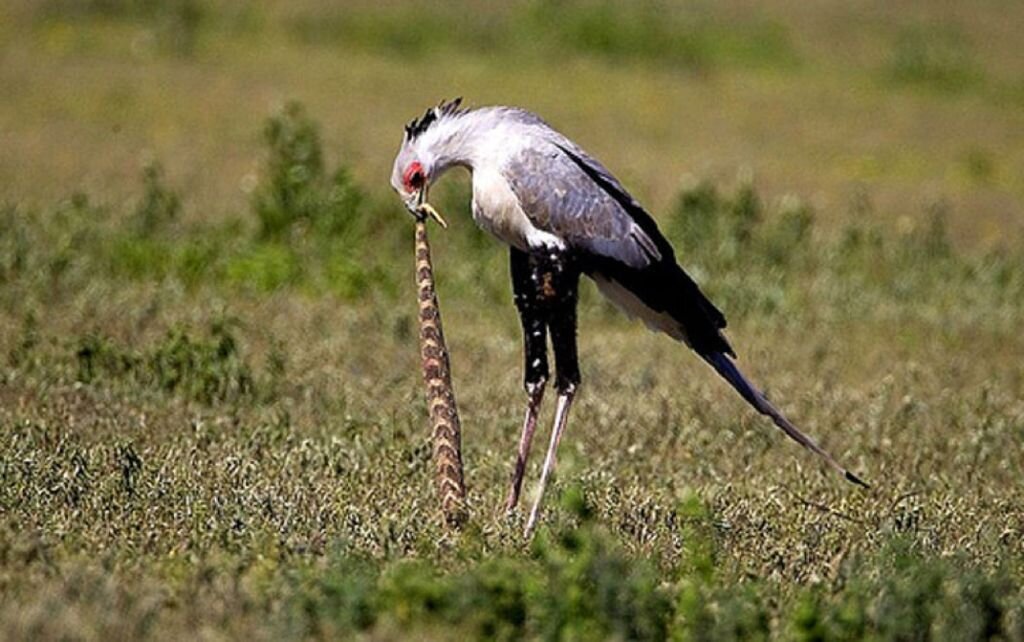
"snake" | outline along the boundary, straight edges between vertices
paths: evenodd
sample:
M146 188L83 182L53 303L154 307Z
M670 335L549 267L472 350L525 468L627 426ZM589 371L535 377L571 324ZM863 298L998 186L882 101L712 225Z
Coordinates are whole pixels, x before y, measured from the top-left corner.
M437 488L444 525L459 528L467 519L466 491L464 478L461 443L461 425L454 390L452 385L449 353L443 333L440 309L436 292L429 240L427 232L426 216L416 216L415 235L415 263L418 298L418 315L421 364L432 436ZM443 224L443 219L429 205L423 204L421 212L431 216Z

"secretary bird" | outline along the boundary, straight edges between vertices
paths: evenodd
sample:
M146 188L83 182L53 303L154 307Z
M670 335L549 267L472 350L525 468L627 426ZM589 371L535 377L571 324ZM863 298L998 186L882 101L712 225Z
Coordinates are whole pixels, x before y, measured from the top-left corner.
M461 99L441 103L407 125L391 178L392 185L414 216L423 212L429 186L451 167L466 167L472 174L472 216L479 226L509 246L514 299L523 327L525 362L524 384L528 402L506 507L510 511L516 506L544 392L548 380L547 337L551 338L555 362L556 415L537 493L525 530L529 537L535 527L542 497L580 380L576 340L578 282L581 274L589 276L604 295L629 315L691 348L760 413L769 417L788 436L823 458L850 482L868 486L786 419L734 365L735 353L723 334L726 319L677 263L673 250L651 217L603 165L532 112L510 107L461 108Z

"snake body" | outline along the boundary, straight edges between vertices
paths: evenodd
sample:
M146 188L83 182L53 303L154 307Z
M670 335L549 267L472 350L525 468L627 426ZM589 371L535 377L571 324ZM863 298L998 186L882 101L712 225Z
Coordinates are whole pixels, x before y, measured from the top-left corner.
M426 388L426 396L433 436L433 450L436 469L436 481L444 522L450 526L460 526L466 519L466 495L461 454L461 427L454 392L451 381L449 356L444 337L435 287L431 256L425 219L418 219L415 230L416 272L420 345L423 377Z

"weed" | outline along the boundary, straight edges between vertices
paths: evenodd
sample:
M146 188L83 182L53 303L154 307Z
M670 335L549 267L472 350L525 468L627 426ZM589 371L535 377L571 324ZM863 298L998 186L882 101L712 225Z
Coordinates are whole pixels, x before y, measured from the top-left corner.
M17 278L24 273L28 265L31 244L29 232L24 222L24 215L13 206L8 205L0 209L0 283L7 283Z
M143 174L143 194L135 209L133 216L139 235L143 237L149 237L159 230L163 230L177 219L181 208L180 199L177 194L165 186L163 182L163 170L159 163L151 162L144 167Z
M360 218L363 196L343 167L327 176L317 125L309 118L301 105L293 102L288 104L280 114L270 118L264 128L264 139L269 148L263 178L253 197L253 207L260 224L259 232L262 239L281 239L293 232L296 225L302 223L315 232L330 236L338 236L353 230Z
M34 313L30 311L25 314L19 336L12 346L8 355L10 364L15 368L29 365L34 357L34 353L40 342L38 319Z
M254 393L254 381L250 366L239 354L237 341L231 330L231 324L222 320L211 324L209 339L196 338L180 328L172 329L161 343L156 345L147 358L149 375L156 386L169 392L176 392L205 403L249 397Z
M125 380L205 403L223 402L254 397L256 384L251 365L240 355L237 341L228 322L217 321L210 325L209 337L198 337L181 327L171 328L162 340L142 351L120 347L109 339L95 335L88 335L80 341L74 355L77 365L77 381L88 383Z
M961 35L954 31L907 30L899 34L883 72L883 77L893 83L950 93L960 93L974 86L982 83L984 79L975 62L968 44Z
M192 55L196 50L203 25L209 18L206 3L200 0L175 0L165 3L160 3L162 12L159 30L161 40L169 50L178 55L185 56Z
M229 261L224 270L229 283L253 288L258 291L269 292L297 282L301 273L299 259L291 248L285 245L269 243L261 243L246 249Z
M962 163L969 179L976 184L988 184L992 182L996 176L997 172L997 164L991 153L984 149L975 147L967 151L962 158Z
M83 383L91 383L98 378L121 377L134 371L141 362L139 357L130 351L122 350L105 338L93 335L83 338L75 352L75 356L78 367L77 380Z
M677 199L677 206L670 219L668 230L687 251L706 255L710 254L717 255L733 263L744 253L748 251L764 217L764 207L753 185L743 181L732 198L723 197L713 185L704 182L683 190ZM785 251L793 248L778 247L777 250Z

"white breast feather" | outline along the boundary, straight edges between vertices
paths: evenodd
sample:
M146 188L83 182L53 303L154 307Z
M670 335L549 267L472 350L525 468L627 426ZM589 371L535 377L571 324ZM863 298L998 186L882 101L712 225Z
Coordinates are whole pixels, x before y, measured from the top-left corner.
M559 237L535 227L520 207L518 199L500 172L486 167L477 167L473 174L473 217L479 226L501 240L523 251L550 248L564 249L565 244Z

